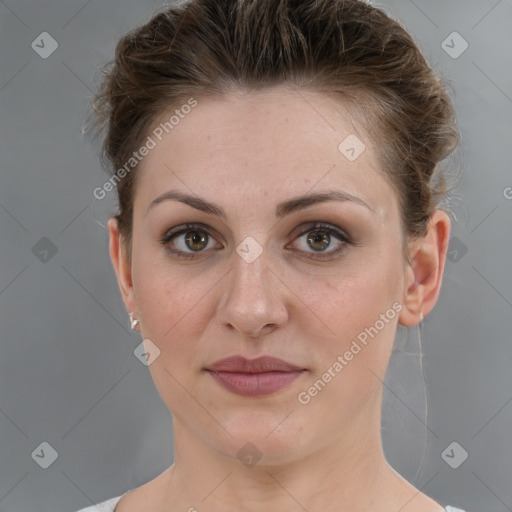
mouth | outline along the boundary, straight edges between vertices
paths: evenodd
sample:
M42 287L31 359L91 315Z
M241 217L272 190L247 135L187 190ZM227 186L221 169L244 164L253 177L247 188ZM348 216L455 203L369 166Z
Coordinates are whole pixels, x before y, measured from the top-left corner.
M251 360L249 360L241 356L233 356L219 361L206 368L215 381L225 389L239 395L256 397L268 395L285 388L308 370L275 357L265 356Z

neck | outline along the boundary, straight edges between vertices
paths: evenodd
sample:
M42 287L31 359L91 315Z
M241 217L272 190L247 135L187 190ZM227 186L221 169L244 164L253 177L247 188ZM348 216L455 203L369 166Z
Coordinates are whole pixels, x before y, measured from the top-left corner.
M353 511L362 510L381 509L387 495L397 495L398 488L403 493L403 479L388 465L383 453L380 434L380 411L377 407L378 419L365 417L365 422L352 422L350 429L343 429L321 446L309 447L294 447L293 459L286 459L285 455L263 456L257 464L250 467L236 458L236 451L246 444L244 439L235 444L232 439L226 440L226 453L220 453L174 417L175 461L168 474L165 505L167 510L200 510L206 508L213 512L241 510L249 512L295 510ZM261 444L262 452L270 446Z

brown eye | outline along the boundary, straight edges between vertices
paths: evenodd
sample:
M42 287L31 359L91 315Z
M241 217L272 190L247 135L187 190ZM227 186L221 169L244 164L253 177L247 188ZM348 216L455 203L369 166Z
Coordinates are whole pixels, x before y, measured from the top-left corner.
M170 230L161 238L161 242L165 249L174 256L186 258L194 258L196 252L198 256L207 251L205 250L215 247L215 239L209 234L207 230L198 225L190 224L183 226L179 226ZM219 243L217 248L222 248Z
M202 231L197 230L193 231L186 232L185 238L185 242L188 248L189 248L193 251L199 251L205 248L207 244L208 240L208 234Z
M329 234L323 231L313 231L309 232L315 234L308 234L307 241L311 248L318 251L322 251L328 248L331 242Z
M345 233L336 227L319 223L311 225L297 237L299 252L304 253L306 257L314 259L329 259L335 257L353 243Z

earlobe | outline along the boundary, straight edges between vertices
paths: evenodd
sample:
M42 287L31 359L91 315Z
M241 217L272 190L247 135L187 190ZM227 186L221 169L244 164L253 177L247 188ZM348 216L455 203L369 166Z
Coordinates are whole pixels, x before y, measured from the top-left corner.
M447 214L440 210L435 210L431 217L427 233L423 238L414 242L411 249L411 262L407 267L404 281L403 308L399 317L399 322L403 325L409 327L416 325L434 308L440 292L450 232L450 220Z
M123 244L122 237L119 231L117 218L111 217L108 222L108 226L110 238L109 243L109 250L112 263L116 274L121 295L127 311L136 311L137 309L133 288L131 266L127 260Z

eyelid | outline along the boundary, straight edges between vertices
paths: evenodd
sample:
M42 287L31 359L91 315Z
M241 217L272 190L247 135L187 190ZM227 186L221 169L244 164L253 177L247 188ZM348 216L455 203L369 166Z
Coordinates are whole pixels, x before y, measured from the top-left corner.
M304 223L295 228L290 232L289 236L301 236L307 233L316 229L320 230L323 229L328 231L330 230L334 233L338 234L341 240L345 241L348 243L352 243L350 235L344 230L340 228L334 224L328 222L318 221Z
M196 230L204 231L213 237L213 233L220 238L223 238L218 232L206 224L199 222L196 223L187 223L176 226L166 231L161 238L161 242L164 243L168 242L172 237L178 234L182 234L187 231Z

